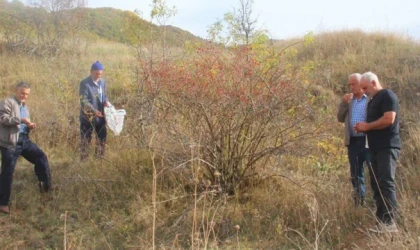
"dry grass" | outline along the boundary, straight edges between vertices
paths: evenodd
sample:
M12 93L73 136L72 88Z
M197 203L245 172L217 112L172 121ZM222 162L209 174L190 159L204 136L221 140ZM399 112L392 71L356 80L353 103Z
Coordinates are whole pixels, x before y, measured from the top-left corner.
M104 43L91 45L80 58L69 57L57 59L17 57L1 55L0 77L1 97L7 97L17 80L26 80L33 85L29 103L33 116L39 127L32 137L48 155L51 165L54 183L59 188L50 195L42 196L38 193L32 167L22 159L17 165L13 186L12 211L10 216L0 216L1 249L61 249L64 245L69 249L150 249L154 247L158 249L418 249L420 245L417 233L420 229L418 155L420 145L418 115L410 109L418 104L412 93L420 79L420 72L415 65L419 45L409 40L392 35L366 34L356 31L324 33L316 37L316 43L306 48L300 48L296 63L312 60L315 66L311 80L315 90L329 92L330 98L323 99L329 131L320 141L304 142L312 147L305 151L298 146L289 155L279 155L270 160L270 167L261 169L261 173L271 177L254 186L248 186L232 196L217 194L217 184L203 182L199 177L203 162L194 161L190 164L172 166L169 152L177 146L167 139L157 124L141 123L137 114L146 110L134 100L141 97L131 91L137 84L135 53L122 45ZM367 233L366 229L374 223L373 207L355 208L352 201L346 154L341 139L342 126L334 122L338 98L333 93L342 94L348 73L374 70L385 82L395 87L403 106L404 146L398 171L398 196L400 203L399 234L395 236L385 235L380 237ZM109 98L119 107L124 106L128 113L123 134L117 138L110 133L106 160L91 159L83 164L78 161L78 84L87 75L90 64L97 59L105 63ZM161 152L152 161L150 148L155 145L167 150ZM151 134L158 135L151 144ZM192 158L199 157L191 150Z

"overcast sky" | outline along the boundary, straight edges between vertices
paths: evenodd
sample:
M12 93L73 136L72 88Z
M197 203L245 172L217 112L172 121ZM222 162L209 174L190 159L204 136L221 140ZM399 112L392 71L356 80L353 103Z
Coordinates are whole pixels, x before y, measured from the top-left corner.
M253 9L254 15L258 20L258 27L268 29L273 39L283 39L303 35L310 31L317 33L324 31L359 28L368 31L375 31L396 32L420 39L420 0L354 0L350 1L334 0L255 0ZM239 0L166 0L166 4L170 7L175 6L177 10L176 16L170 19L168 24L181 28L206 39L208 27L219 19L223 18L224 13L228 12L239 6ZM137 9L141 11L143 18L150 21L150 13L152 0L88 0L88 7L111 7L119 9L133 11Z

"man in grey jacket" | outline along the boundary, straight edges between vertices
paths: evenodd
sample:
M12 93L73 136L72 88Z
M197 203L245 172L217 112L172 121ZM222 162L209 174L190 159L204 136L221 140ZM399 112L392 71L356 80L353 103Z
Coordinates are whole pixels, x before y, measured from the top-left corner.
M36 124L30 121L29 110L26 104L26 100L30 92L30 88L28 84L24 82L16 84L15 95L4 100L0 104L0 140L1 162L0 185L0 213L9 214L9 203L11 192L14 171L17 160L20 155L30 162L35 165L34 169L38 179L40 191L45 192L49 191L51 187L51 183L50 170L47 157L43 151L34 143L29 138L29 131L36 128Z
M368 101L368 97L364 93L360 86L361 74L356 73L349 75L348 82L351 93L345 94L343 97L339 107L337 115L338 121L345 124L345 144L348 149L348 156L350 167L351 181L354 191L354 195L353 197L357 206L359 204L364 205L365 201L365 192L364 163L370 166L369 152L366 146L366 135L363 133L356 133L353 128L357 123L366 121L366 113Z

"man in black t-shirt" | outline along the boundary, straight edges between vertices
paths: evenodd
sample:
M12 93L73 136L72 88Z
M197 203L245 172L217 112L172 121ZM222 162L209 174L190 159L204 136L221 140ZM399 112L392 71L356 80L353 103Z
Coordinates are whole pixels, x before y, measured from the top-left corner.
M371 159L371 183L377 208L376 216L379 223L369 230L378 233L392 233L398 231L394 220L397 207L395 178L396 168L396 163L400 153L401 145L399 131L399 114L398 100L396 95L392 90L382 88L377 76L371 72L363 73L360 83L361 87L371 99L368 104L367 113L367 121L358 123L354 127L355 132L366 132Z

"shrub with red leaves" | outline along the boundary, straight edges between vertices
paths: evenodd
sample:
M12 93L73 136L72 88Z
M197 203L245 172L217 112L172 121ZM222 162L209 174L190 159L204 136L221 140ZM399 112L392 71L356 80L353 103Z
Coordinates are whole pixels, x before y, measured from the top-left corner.
M267 166L269 157L284 152L289 145L314 135L318 128L314 120L316 115L306 91L303 77L299 72L288 70L288 66L279 53L254 50L249 47L239 47L228 50L212 45L207 45L197 49L194 53L181 61L163 62L154 66L147 80L146 93L155 96L161 124L168 131L165 135L168 139L182 143L182 148L194 148L194 157L206 163L203 177L222 187L223 192L234 193L235 189L248 183L248 179L257 177L261 174L259 170ZM193 156L186 150L182 160L186 162Z

